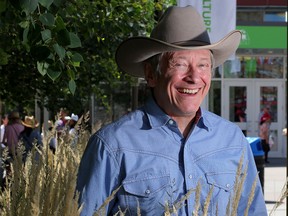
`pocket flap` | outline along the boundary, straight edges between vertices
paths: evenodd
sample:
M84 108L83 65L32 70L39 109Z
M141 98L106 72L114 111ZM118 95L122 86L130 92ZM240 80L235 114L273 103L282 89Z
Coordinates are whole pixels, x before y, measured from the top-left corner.
M236 176L236 173L234 172L221 172L215 173L211 172L213 173L206 173L206 178L208 183L217 187L226 190L224 191L228 191L233 190L234 185Z
M171 178L167 175L165 176L158 176L140 179L135 179L131 180L123 181L123 186L125 191L131 194L138 196L148 197L154 193L155 193L163 188L165 188L169 183L169 179Z

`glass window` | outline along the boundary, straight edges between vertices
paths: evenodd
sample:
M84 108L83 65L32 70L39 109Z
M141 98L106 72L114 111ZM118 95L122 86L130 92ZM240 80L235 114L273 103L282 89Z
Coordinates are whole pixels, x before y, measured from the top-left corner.
M277 87L269 86L262 86L260 89L260 111L262 111L264 107L268 108L268 111L271 116L271 121L273 122L277 122L277 109L278 111L277 102L278 92Z
M237 22L245 22L249 21L258 22L263 22L263 12L259 11L238 11L237 14Z
M268 22L287 22L287 11L282 11L284 10L278 11L255 11L251 10L247 11L242 11L238 10L237 13L237 22L255 22L259 23Z
M263 78L283 78L283 73L284 75L283 68L283 61L284 61L283 57L263 57L263 56L257 58L257 64L258 76L256 77Z
M247 88L245 87L239 87L231 86L229 90L230 94L229 102L230 108L230 115L229 120L235 122L246 122L246 116L247 100L246 102L247 96Z
M264 16L264 22L287 22L286 17L286 13L284 12L266 12Z
M224 74L224 78L283 78L283 68L284 62L283 64L284 59L283 57L265 56L239 56L233 60L229 60L224 63L223 68Z

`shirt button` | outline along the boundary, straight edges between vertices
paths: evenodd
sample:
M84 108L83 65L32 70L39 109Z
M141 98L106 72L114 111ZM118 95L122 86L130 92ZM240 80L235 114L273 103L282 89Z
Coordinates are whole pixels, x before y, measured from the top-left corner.
M174 122L171 118L169 121L170 126L171 124L172 126Z
M189 174L188 178L191 179L192 179L193 175L192 177L192 174Z
M145 192L146 195L149 195L151 192L148 188Z
M230 188L230 184L226 184L226 188Z

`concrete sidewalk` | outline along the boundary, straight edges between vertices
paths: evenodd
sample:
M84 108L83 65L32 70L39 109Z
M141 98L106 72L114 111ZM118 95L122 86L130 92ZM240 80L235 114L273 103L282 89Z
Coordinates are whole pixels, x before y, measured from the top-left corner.
M287 162L286 158L270 158L269 160L270 164L265 164L264 173L264 195L267 208L268 212L268 215L273 216L287 216L287 197L281 202L279 207L277 207L275 211L273 209L277 203L280 199L281 195L283 192L283 188L286 189L285 185L287 177L287 172L286 168Z

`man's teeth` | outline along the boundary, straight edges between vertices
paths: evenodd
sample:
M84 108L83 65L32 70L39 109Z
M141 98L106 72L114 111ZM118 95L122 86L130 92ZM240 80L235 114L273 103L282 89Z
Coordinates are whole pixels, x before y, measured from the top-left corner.
M190 94L195 94L200 90L198 89L192 89L194 90L190 89L180 89L180 92Z

